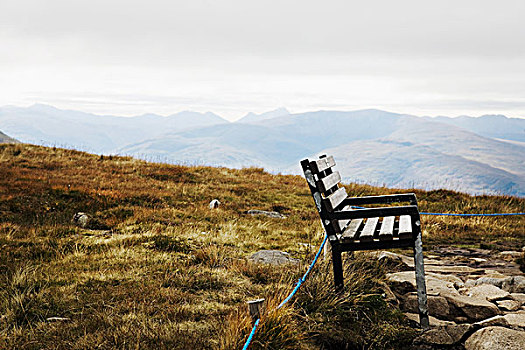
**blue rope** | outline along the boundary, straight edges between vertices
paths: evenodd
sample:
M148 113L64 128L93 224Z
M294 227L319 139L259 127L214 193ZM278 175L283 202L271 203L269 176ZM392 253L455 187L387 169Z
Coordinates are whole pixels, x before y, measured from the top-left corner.
M325 235L324 239L314 259L303 276L303 277L299 279L295 286L293 290L279 305L276 309L279 309L287 303L296 293L316 263L321 253L323 248L327 241L328 236ZM261 319L257 319L247 340L243 348L243 350L247 349L255 333L260 320Z
M510 216L525 215L525 212L513 213L502 213L480 214L467 214L445 213L424 212L420 212L421 215L445 216L449 216L470 217L480 217L501 216ZM365 207L353 206L352 206L353 209L369 209Z
M420 214L424 215L445 216L450 216L471 217L480 217L501 216L510 216L525 215L525 213L502 213L482 214L464 214L446 213L442 213L424 212L420 212Z
M257 327L260 321L260 319L257 319L248 338L243 348L243 350L249 349L248 348L248 347L250 343L251 342L254 335Z

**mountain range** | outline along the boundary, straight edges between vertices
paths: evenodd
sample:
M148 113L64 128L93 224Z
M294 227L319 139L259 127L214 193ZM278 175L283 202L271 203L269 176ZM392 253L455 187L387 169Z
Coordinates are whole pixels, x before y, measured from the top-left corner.
M97 153L130 155L148 160L181 164L235 167L258 166L275 173L300 174L299 160L325 153L334 155L344 180L392 187L433 189L446 188L476 194L504 194L525 196L525 119L509 118L499 115L490 115L479 117L419 117L371 109L355 111L319 111L293 114L283 108L261 114L250 113L236 122L230 122L213 113L182 112L168 116L149 114L132 117L103 116L75 111L61 110L50 106L37 104L27 108L9 106L0 108L0 129L22 142L71 148Z

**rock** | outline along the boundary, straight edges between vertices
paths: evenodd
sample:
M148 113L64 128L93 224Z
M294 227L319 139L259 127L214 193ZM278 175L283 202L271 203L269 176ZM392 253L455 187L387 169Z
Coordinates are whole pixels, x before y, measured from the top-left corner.
M514 311L518 310L521 306L521 302L514 300L500 300L496 301L496 303L499 308L506 311Z
M425 263L425 270L429 272L444 273L458 274L465 273L481 274L485 271L481 269L479 269L474 268L467 266L462 266L460 265L456 266L452 266L426 265Z
M453 324L451 325L439 326L439 327L430 329L426 331L414 340L414 344L425 344L437 346L452 345L460 343L464 335L472 329L472 325L468 324L464 324L458 325Z
M475 297L480 297L492 302L497 300L504 299L510 296L510 293L499 288L493 285L485 284L481 284L483 285L478 285L468 289L468 296Z
M400 303L399 302L396 296L392 291L388 285L384 282L379 282L383 291L383 292L382 296L385 302L395 305L397 305Z
M105 230L109 229L109 227L98 219L94 218L88 214L83 212L79 212L75 214L73 218L73 222L78 226L82 228L96 230Z
M450 325L455 325L455 323L450 321L442 320L439 319L433 316L429 316L430 327L434 327ZM419 314L407 312L403 314L411 321L419 325Z
M87 228L90 221L91 221L91 217L87 214L83 212L79 212L75 214L73 218L73 222L78 226L82 227L83 228Z
M498 307L484 299L464 296L449 290L448 292L443 291L441 295L447 299L447 301L451 307L450 314L464 314L468 319L468 321L477 321L489 318L494 316L500 314Z
M250 260L256 263L261 263L275 265L287 264L291 263L294 264L298 264L300 260L290 257L288 253L276 250L263 250L257 252L250 256Z
M444 297L440 296L435 296L427 295L427 303L429 315L437 317L443 319L449 319L449 306L447 301ZM403 310L414 313L418 313L418 302L416 294L410 294L405 296L402 307Z
M253 216L257 215L261 215L273 218L279 218L284 219L287 217L277 212L273 211L253 210L249 210L245 213Z
M506 291L513 293L525 293L525 276L513 276L511 277L496 278L492 277L482 277L475 280L468 280L465 284L465 286L469 287L484 284L490 284L498 287Z
M459 317L466 317L468 321L479 321L499 314L500 312L497 306L489 302L484 298L475 298L460 294L456 288L463 288L463 283L457 276L451 275L444 275L433 273L428 273L426 278L427 290L427 295L438 295L446 299L449 306L449 311L446 319L456 319ZM415 281L414 272L407 271L387 274L387 277L392 284L393 291L402 294L415 291Z
M503 251L498 254L497 257L506 261L513 261L517 259L522 257L523 253L522 252L512 251Z
M511 293L510 296L513 299L519 301L522 305L525 304L525 293Z
M521 331L518 331L502 327L493 326L491 327L483 328L477 331L469 337L465 343L465 350L523 350L525 346L525 332Z
M508 326L508 323L506 319L502 315L498 315L484 320L482 320L475 323L474 322L474 326L480 327L499 326Z
M221 204L221 202L217 199L212 199L214 200L210 201L209 205L209 209L218 209Z
M514 313L510 313L503 316L503 317L509 326L522 328L525 329L525 312L521 311L521 312Z

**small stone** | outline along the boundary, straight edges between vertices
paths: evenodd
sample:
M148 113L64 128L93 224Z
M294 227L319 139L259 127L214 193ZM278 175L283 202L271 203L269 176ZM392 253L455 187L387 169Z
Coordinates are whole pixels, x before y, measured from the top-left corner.
M518 331L502 327L494 326L492 327L482 328L470 336L465 343L465 350L523 350L525 342L525 332L521 331Z
M499 300L495 302L499 308L506 311L515 311L517 310L521 307L521 303L519 301L513 300Z
M284 219L287 217L277 212L273 211L253 210L249 210L245 213L253 216L260 215L265 216L273 218L277 218Z
M209 209L218 209L221 204L221 202L217 199L212 199L214 200L210 201L209 205Z
M88 225L91 219L89 215L83 212L79 212L74 215L73 220L74 223L83 228L86 228Z
M294 264L298 264L300 260L290 257L288 253L276 250L263 250L257 252L250 256L250 260L256 263L261 263L274 265L289 264L289 263Z

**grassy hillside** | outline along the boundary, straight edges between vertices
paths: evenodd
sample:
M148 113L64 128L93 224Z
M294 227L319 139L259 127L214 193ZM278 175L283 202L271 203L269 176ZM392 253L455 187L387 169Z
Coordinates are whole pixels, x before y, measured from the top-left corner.
M189 167L149 163L123 157L103 157L69 150L16 144L0 146L0 348L113 349L175 348L179 349L240 348L251 327L245 304L247 300L264 297L273 305L279 302L306 268L322 238L316 212L304 180L298 176L273 176L257 168L234 170L225 168ZM345 264L349 281L344 296L334 297L331 290L331 273L329 264L320 263L290 306L266 315L252 349L275 348L306 349L339 348L346 344L351 348L397 348L409 342L414 332L396 309L381 299L381 286L386 267L359 256ZM525 246L524 218L520 217L490 218L447 218L423 217L425 248L451 243L477 245L500 249ZM415 191L423 211L478 212L525 212L525 199L513 197L470 196L450 191ZM255 265L245 258L261 249L282 249L303 262L298 266L274 267ZM359 185L347 185L350 195L386 194L400 191ZM248 209L276 210L286 215L287 220L246 216ZM90 228L79 228L71 221L76 212L86 212L95 218ZM209 210L208 203L216 197L223 203L218 210ZM68 320L50 322L49 317L62 317Z

